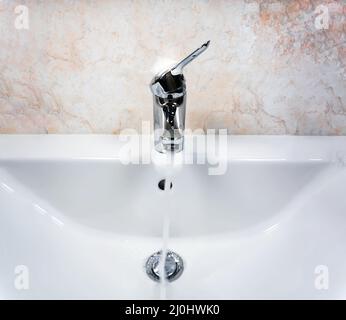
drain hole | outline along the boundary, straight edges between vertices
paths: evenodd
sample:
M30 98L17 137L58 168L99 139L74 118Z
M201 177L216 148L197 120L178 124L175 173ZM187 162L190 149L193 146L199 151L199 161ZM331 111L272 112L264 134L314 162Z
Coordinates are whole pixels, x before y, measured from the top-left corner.
M167 281L171 282L179 278L183 271L184 267L182 258L174 252L168 251L166 255L165 268L165 277ZM162 251L160 251L155 253L149 257L146 263L146 272L149 277L153 280L159 282L161 277L160 276L160 262L162 254Z
M163 179L159 181L158 185L159 189L164 190L165 190L166 179ZM171 181L170 185L170 189L172 189L173 185Z

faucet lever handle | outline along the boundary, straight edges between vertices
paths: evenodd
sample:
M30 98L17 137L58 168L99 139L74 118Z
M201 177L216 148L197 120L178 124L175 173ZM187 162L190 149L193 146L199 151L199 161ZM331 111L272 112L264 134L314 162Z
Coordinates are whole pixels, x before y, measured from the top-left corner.
M182 69L188 64L192 61L207 49L210 43L210 40L205 43L199 48L194 51L189 55L175 65L171 70L172 75L175 75L182 74Z

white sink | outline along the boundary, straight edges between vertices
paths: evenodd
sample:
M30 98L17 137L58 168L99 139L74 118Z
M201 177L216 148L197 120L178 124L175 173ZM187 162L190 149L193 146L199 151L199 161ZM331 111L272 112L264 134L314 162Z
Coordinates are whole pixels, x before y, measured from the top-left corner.
M65 298L154 299L159 298L159 285L147 277L143 266L147 258L162 247L163 212L169 209L171 217L169 247L184 259L185 269L181 277L167 286L167 299L241 299L245 298L304 299L346 299L346 199L345 195L346 175L346 137L308 137L240 136L229 138L226 174L208 176L208 165L183 165L173 179L173 190L168 194L158 189L158 182L166 176L154 164L138 165L123 165L119 159L119 150L123 144L117 136L19 136L1 135L0 140L0 298L7 299ZM25 266L29 276L29 289L20 290L14 285L18 276L15 272L17 266ZM327 270L328 288L318 288L319 270Z

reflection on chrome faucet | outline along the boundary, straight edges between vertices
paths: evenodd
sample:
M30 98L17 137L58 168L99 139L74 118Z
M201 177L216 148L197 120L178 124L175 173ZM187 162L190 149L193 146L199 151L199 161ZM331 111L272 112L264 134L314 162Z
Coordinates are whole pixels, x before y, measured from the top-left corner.
M184 138L186 103L186 88L185 79L182 73L184 67L208 48L210 41L208 41L170 69L166 70L155 76L150 85L151 90L154 96L154 126L155 148L159 152L164 153L168 151L179 152L183 150Z

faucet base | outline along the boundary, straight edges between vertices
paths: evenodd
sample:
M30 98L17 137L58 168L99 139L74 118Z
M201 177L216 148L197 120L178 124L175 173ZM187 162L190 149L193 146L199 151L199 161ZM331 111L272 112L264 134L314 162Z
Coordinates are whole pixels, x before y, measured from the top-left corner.
M162 137L159 137L157 141L155 141L155 150L161 153L165 153L172 152L177 153L182 151L184 146L184 138L183 136L178 139L174 139L173 141L170 139L166 139Z

